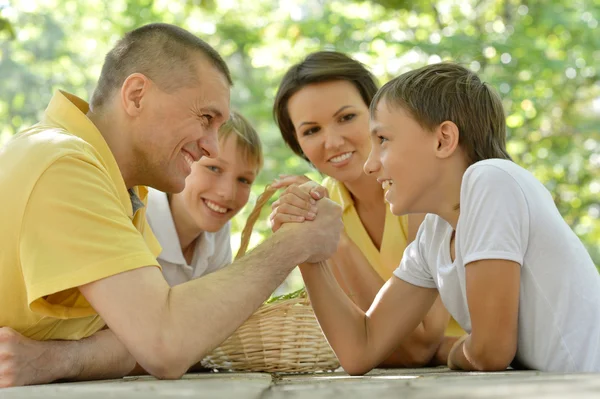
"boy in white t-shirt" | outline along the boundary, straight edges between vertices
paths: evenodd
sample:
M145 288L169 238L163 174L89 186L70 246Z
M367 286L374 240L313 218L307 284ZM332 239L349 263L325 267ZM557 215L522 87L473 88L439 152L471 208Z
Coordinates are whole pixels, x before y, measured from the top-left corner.
M407 247L400 265L366 313L352 303L338 285L331 271L325 264L300 266L311 300L322 328L345 370L351 374L364 374L384 360L421 321L439 294L446 308L467 333L449 351L448 366L453 369L489 371L505 369L509 366L559 372L600 372L600 276L584 246L560 215L549 192L531 173L512 162L505 149L506 133L504 113L501 100L493 90L473 73L458 65L441 63L405 73L382 87L371 104L372 149L364 171L378 175L394 214L428 213L413 243ZM307 182L305 189L312 190L315 199L323 195L323 189Z
M170 195L150 188L147 212L148 221L162 248L158 260L162 268L163 275L171 287L213 272L231 263L232 257L230 238L230 221L248 202L251 187L263 164L262 146L258 134L248 121L241 114L231 111L230 118L219 130L219 155L215 158L203 157L192 166L192 172L187 178L184 190L177 194Z

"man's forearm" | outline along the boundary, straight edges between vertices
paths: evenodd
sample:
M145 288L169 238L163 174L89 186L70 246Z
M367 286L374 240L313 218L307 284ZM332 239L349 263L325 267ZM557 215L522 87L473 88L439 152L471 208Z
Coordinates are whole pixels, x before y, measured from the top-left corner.
M65 378L69 380L79 381L101 379L120 378L129 374L133 369L136 363L134 359L123 344L119 340L112 331L106 329L100 331L88 338L78 341L66 341L61 343L64 344L62 356L68 358L67 363L73 365L71 372Z
M74 381L115 378L119 378L128 374L136 363L124 346L110 330L103 330L87 338L77 341L36 341L23 336L13 330L8 331L4 329L3 333L0 363L0 367L3 371L0 375L0 387L8 387L41 384L61 380Z
M170 329L172 335L169 340L174 345L181 345L185 342L185 347L181 347L179 352L181 356L186 356L189 367L195 364L232 334L269 296L283 281L302 259L304 250L295 246L286 245L290 241L284 241L285 226L280 231L244 257L225 268L206 276L172 288L168 302L171 318L167 323L177 327Z

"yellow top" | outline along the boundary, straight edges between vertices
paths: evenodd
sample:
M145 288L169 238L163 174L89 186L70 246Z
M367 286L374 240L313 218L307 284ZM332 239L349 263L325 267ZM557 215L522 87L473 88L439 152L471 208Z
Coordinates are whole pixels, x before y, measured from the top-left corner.
M408 244L408 216L396 216L391 212L390 207L386 205L386 212L382 242L379 250L375 246L363 224L354 205L353 199L344 184L328 176L322 183L327 189L332 200L341 205L343 212L342 216L345 232L365 256L372 267L384 281L389 280L400 263L405 249ZM451 319L445 335L454 336L462 336L464 332L453 318Z
M161 249L146 220L144 206L134 211L132 202L135 197L127 189L116 161L102 135L86 115L89 108L87 102L67 93L59 92L54 95L40 123L17 135L0 150L0 242L2 246L0 253L0 326L8 326L27 336L37 340L58 339L74 340L86 337L101 329L105 324L78 290L79 286L126 271L146 266L158 266L156 259ZM146 187L136 187L132 190L143 203L147 195Z

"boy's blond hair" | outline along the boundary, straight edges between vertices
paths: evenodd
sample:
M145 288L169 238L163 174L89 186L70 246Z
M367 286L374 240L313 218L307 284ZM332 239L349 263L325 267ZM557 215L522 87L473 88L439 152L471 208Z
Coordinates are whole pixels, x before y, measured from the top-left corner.
M232 135L235 135L236 143L237 145L244 155L246 161L255 165L257 172L261 170L264 161L263 156L262 145L258 134L249 121L238 112L232 110L228 121L221 126L218 133L220 142L224 141Z
M425 129L432 130L445 121L450 121L456 124L459 130L459 145L465 150L469 164L492 158L511 159L506 150L506 129L504 109L500 98L496 92L473 72L461 66L451 63L440 63L423 67L403 74L386 83L376 94L370 106L371 114L374 118L377 104L383 100L392 106L399 106L405 110Z

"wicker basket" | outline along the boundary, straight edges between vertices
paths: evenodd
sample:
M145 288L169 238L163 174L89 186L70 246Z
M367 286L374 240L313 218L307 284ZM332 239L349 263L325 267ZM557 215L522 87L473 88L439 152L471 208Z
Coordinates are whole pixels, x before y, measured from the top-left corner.
M202 365L208 368L235 371L278 372L296 373L334 370L339 367L339 362L324 336L315 317L306 292L303 290L294 297L263 304L237 331L203 360ZM277 190L267 187L264 193L259 197L242 233L240 249L236 256L236 260L245 254L253 227L260 214L262 208Z

